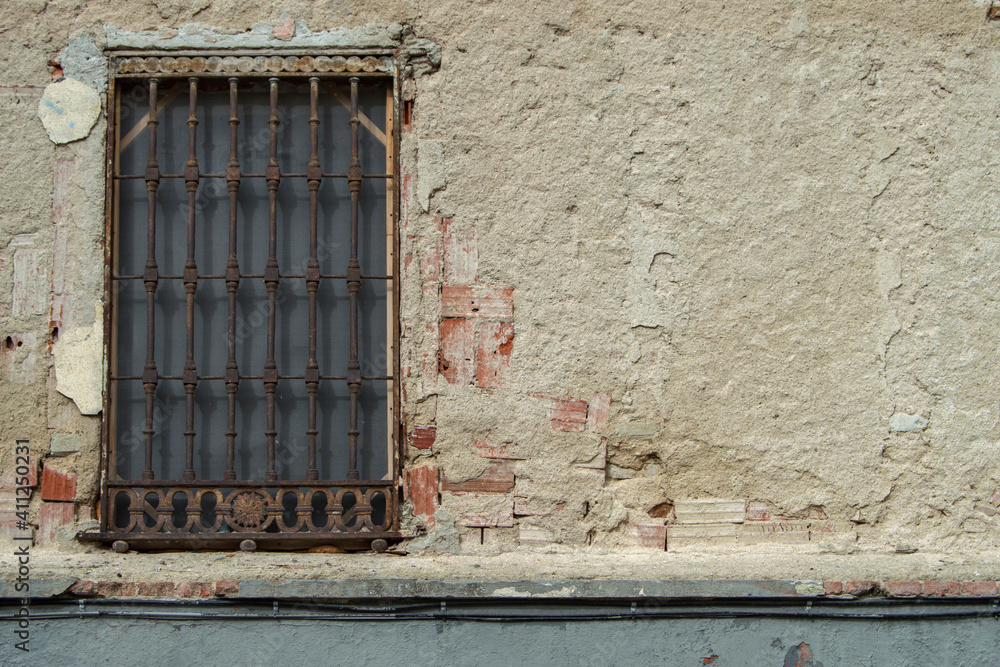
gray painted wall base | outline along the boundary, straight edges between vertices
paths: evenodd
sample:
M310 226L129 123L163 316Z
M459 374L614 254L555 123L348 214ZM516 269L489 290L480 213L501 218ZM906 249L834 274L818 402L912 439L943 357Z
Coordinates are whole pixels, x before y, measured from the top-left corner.
M521 603L515 606L486 603L445 606L445 618L433 618L441 611L440 603L404 613L427 614L420 620L394 618L372 606L360 612L312 605L233 603L185 603L150 604L113 601L85 604L82 613L77 603L35 604L31 608L30 654L14 649L16 624L9 620L18 608L6 606L0 626L0 664L7 665L261 665L311 664L504 665L734 665L806 667L927 665L957 667L996 664L1000 649L1000 635L992 603L980 600L964 604L925 604L916 602L837 604L819 609L801 604L757 605L722 603L681 606L672 603L638 609L638 613L679 613L691 617L602 620L572 620L573 615L629 614L629 606ZM455 616L468 615L536 615L536 620L505 621L464 620ZM810 613L852 614L861 618L807 618ZM748 617L704 617L719 614L756 614ZM875 614L900 616L892 620L876 618Z

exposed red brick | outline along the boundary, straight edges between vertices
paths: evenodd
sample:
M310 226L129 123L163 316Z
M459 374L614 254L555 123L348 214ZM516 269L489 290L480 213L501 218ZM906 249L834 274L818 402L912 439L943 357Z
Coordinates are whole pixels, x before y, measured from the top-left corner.
M477 385L482 388L502 388L506 385L511 363L514 335L514 328L512 323L504 322L491 322L480 325L477 373Z
M504 287L446 285L442 286L442 316L447 318L454 317L468 318L473 317L483 317L501 319L508 319L513 317L513 287Z
M961 595L970 596L995 596L998 590L996 581L973 581L971 582L961 582Z
M239 592L239 585L238 581L230 580L221 580L216 582L215 591L216 596L222 596L237 595Z
M136 594L136 587L135 583L122 581L98 581L96 584L96 594L103 597L134 597Z
M507 461L498 461L491 464L489 468L478 477L459 483L451 483L443 476L441 489L448 491L481 493L496 492L502 493L510 491L514 488L515 479L511 464Z
M825 594L830 595L839 595L843 594L843 581L824 581L824 590Z
M507 446L503 445L494 446L485 441L475 440L473 446L473 453L478 456L485 458L496 459L519 460L524 460L524 457L516 455L510 452Z
M35 537L40 545L46 545L54 543L57 529L64 525L68 525L74 522L74 507L73 503L57 502L42 502L39 512L39 529Z
M594 393L588 406L587 417L587 425L589 430L596 433L601 433L606 430L611 400L611 396L607 394Z
M175 584L172 582L141 582L136 585L136 593L138 596L151 597L173 597L175 590Z
M628 524L626 533L634 538L640 546L664 550L666 543L666 526L661 524Z
M442 319L440 326L440 373L450 384L465 385L471 384L476 374L475 357L474 324L470 319Z
M923 581L923 593L927 596L956 596L961 594L961 583L956 581Z
M995 507L1000 507L1000 490L996 490L992 495L989 501L989 503Z
M876 592L878 588L878 582L872 581L845 581L843 584L843 592L850 595L857 596Z
M579 399L566 398L536 394L532 395L547 404L552 429L570 432L572 431L584 431L587 421L587 402Z
M70 586L67 592L73 595L80 596L90 596L95 594L95 583L90 580L78 580Z
M43 500L50 501L74 501L76 493L76 485L77 475L72 473L64 473L43 465L41 489L41 496Z
M920 581L886 581L885 586L889 595L895 597L916 596L921 594L922 586Z
M418 449L428 449L434 444L436 437L436 426L415 426L410 438L410 445Z
M177 595L180 597L208 597L213 595L212 582L185 582L177 585Z
M436 512L438 505L438 466L429 465L406 469L407 485L407 495L413 506L413 513L418 516L422 515L431 516Z

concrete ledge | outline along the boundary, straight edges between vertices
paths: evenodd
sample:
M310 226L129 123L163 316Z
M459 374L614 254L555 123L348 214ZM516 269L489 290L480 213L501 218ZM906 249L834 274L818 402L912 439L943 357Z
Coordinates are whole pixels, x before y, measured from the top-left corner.
M413 579L349 579L345 580L305 580L276 582L257 580L240 580L238 598L278 598L319 600L380 598L385 599L417 598L430 599L519 599L630 600L652 598L689 599L722 598L767 598L804 597L824 595L823 581L753 580L529 580L503 581L433 581Z

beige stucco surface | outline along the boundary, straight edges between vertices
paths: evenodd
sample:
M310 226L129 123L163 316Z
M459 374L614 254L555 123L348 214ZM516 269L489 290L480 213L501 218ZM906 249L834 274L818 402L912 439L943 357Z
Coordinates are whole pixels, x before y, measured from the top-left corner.
M461 524L462 502L445 494L440 536L415 545L476 553L523 549L522 534L553 543L546 560L585 568L587 549L635 549L633 527L674 522L669 506L689 500L735 500L788 522L822 520L832 536L777 548L710 538L685 548L720 554L728 568L691 556L668 557L686 576L767 576L774 561L786 578L807 577L811 555L824 553L843 578L877 578L876 571L976 579L966 572L983 552L1000 546L1000 519L989 501L1000 485L1000 350L997 288L1000 254L1000 23L986 21L988 3L959 0L927 2L747 2L648 0L633 2L226 2L77 2L17 0L0 8L0 327L6 345L0 391L0 468L11 469L15 440L28 440L41 461L54 434L80 434L86 444L57 465L79 475L76 517L90 520L96 498L100 417L86 417L101 397L59 393L104 363L91 352L73 362L59 360L90 332L100 335L104 250L104 118L85 140L56 147L35 114L53 66L72 38L86 37L105 47L108 26L124 33L176 29L193 22L237 35L266 22L262 35L396 25L441 47L440 69L414 78L413 128L402 137L402 167L414 184L403 192L402 254L412 261L402 275L400 361L404 371L406 429L434 424L437 438L429 450L408 449L406 467L434 465L453 483L478 477L492 464L474 442L513 452L514 495L543 510L484 531ZM422 361L439 353L439 286L420 272L441 252L443 217L451 234L476 246L476 284L513 287L513 348L503 386L487 389L424 375ZM545 396L588 400L610 395L607 425L571 432L551 428ZM53 572L151 565L142 557L98 556L67 544L52 552ZM275 556L237 555L242 566L269 577ZM369 568L369 560L337 556L337 568ZM643 569L665 554L632 555ZM68 306L53 332L54 302ZM896 549L930 555L900 561ZM466 568L455 555L436 558ZM424 520L406 516L407 531Z

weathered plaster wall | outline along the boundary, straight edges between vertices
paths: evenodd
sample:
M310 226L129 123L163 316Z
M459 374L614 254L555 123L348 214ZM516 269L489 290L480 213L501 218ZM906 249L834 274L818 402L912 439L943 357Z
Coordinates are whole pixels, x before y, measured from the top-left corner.
M100 364L85 344L99 319L103 270L103 119L82 142L53 145L36 114L40 96L55 75L64 74L99 88L103 70L97 50L136 31L160 30L156 40L210 34L190 22L281 45L328 29L378 39L426 38L442 47L440 71L413 80L413 123L403 136L402 311L408 529L431 529L412 548L482 552L563 544L570 548L709 548L733 542L751 554L771 543L799 542L804 551L943 551L966 554L997 546L998 345L995 283L1000 252L996 91L1000 86L1000 24L989 22L983 2L652 2L339 2L64 2L8 2L0 12L0 183L0 283L3 516L9 536L14 442L25 439L58 488L52 503L35 497L31 510L42 544L53 544L58 525L91 518L97 483L99 418L82 416L86 398L65 389Z

